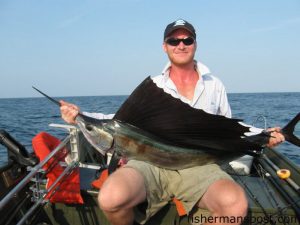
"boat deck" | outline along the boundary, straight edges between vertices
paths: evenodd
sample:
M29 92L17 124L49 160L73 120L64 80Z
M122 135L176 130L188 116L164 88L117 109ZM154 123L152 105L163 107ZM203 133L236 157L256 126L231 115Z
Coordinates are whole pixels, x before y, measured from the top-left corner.
M268 221L264 224L272 224L268 223L271 217L278 224L285 224L283 223L279 223L282 218L291 225L295 224L299 224L290 205L286 201L267 178L264 179L256 176L242 176L232 175L236 182L240 183L242 187L247 187L245 190L247 194L249 202L249 206L248 221L246 221L242 224L256 224L252 222ZM94 179L97 171L92 169L82 168L80 170L81 176L82 194L86 203L85 205L68 206L64 204L49 204L44 208L47 216L52 224L60 224L64 220L63 224L97 224L106 225L110 224L105 218L103 213L99 208L97 204L97 199L98 191L94 189L91 189L90 184ZM207 210L200 209L194 212L194 214L189 217L178 217L175 204L171 203L165 207L156 215L147 222L147 225L157 225L161 224L165 225L172 224L184 225L193 224L201 224L199 219L208 219L210 216ZM294 197L299 199L299 195Z
M227 170L232 176L244 189L248 197L249 207L247 218L242 225L251 224L278 224L299 225L300 207L300 171L299 167L292 163L276 150L266 149L263 156L255 159L249 175L239 175L231 169ZM84 200L84 204L80 204L46 203L42 201L39 207L35 209L25 224L74 225L110 225L103 213L99 208L97 202L98 190L92 188L91 183L100 176L99 164L105 167L107 158L97 155L96 151L83 150L79 155L80 187L82 196ZM12 198L4 208L1 208L0 217L0 224L8 225L17 224L27 213L33 203L31 202L32 194L30 190L30 180L28 177L26 185L20 191L15 194L11 195ZM177 213L175 204L171 202L162 209L145 224L148 225L189 225L187 224L199 225L209 219L212 218L207 210L197 209L188 216L179 217ZM29 175L24 166L20 167L16 162L0 168L0 196L1 202L10 190L21 183L25 175ZM280 168L285 168L291 170L291 176L289 179L294 182L294 185L287 181L279 178L276 174L276 167L274 170L274 165ZM34 168L33 172L43 165L38 164ZM221 218L224 219L239 219L237 218Z

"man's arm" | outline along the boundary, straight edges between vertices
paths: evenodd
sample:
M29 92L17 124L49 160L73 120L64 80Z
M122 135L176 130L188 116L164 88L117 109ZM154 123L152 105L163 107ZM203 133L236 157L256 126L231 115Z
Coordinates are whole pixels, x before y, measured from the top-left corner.
M66 102L62 100L60 101L61 105L60 110L61 111L62 119L66 122L72 124L76 124L75 117L79 114L80 110L80 109L78 106L71 103ZM83 112L84 115L98 119L112 119L114 115L115 114L109 114L95 113Z

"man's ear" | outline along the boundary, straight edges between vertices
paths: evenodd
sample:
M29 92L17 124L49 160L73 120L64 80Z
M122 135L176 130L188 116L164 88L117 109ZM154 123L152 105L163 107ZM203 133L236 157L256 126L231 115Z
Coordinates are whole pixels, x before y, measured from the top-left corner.
M167 43L163 42L163 46L162 46L164 51L167 52L167 49L166 44Z

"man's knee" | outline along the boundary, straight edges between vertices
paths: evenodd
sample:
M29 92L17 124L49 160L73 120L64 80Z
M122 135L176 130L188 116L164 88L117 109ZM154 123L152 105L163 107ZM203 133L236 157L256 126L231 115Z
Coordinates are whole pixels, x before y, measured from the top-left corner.
M220 194L221 194L219 203L221 207L221 211L226 214L229 214L233 216L246 216L248 208L248 201L244 191L239 185L231 181L227 181L231 183L225 185L226 188L220 189Z
M139 203L145 200L146 196L146 190L145 190L143 177L136 171L130 168L124 168L117 171L108 178L99 192L98 199L99 206L102 210L112 212L117 211L123 208L128 208L133 207Z
M118 211L128 200L126 199L126 195L121 188L115 186L111 187L109 186L105 186L107 187L104 187L99 191L98 200L99 205L102 210L107 211L113 212L114 211Z
M204 207L217 214L226 215L224 214L235 216L246 216L248 207L248 203L247 198L243 189L237 184L233 181L224 179L217 181L209 187L207 191L202 198L199 204L200 207Z
M247 215L248 205L248 201L244 192L241 188L240 190L236 191L233 191L231 194L231 202L230 200L227 202L226 209L229 213L230 214L234 216L239 216L243 217ZM234 198L233 196L234 194Z

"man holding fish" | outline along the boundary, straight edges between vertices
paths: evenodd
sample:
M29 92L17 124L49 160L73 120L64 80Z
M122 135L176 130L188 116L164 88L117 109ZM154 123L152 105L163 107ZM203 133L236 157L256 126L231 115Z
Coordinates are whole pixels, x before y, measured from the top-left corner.
M214 217L228 216L237 218L246 216L248 203L243 189L225 172L217 164L211 164L193 167L180 170L170 170L152 165L143 161L130 160L127 164L111 174L102 187L98 198L100 206L112 225L131 225L135 220L142 225L174 197L181 201L186 212L190 213L193 207L208 209ZM169 57L170 62L163 71L161 75L151 78L155 84L173 97L179 99L194 108L201 109L211 114L215 114L231 118L231 112L224 86L216 77L212 76L208 68L201 63L194 60L197 46L195 28L185 20L179 19L168 25L165 30L164 34L163 49ZM69 123L76 123L75 119L80 110L77 106L60 100L62 118ZM268 146L272 147L284 141L284 137L280 132L280 128L275 127L268 130L272 134ZM100 115L100 118L112 118L112 116Z

